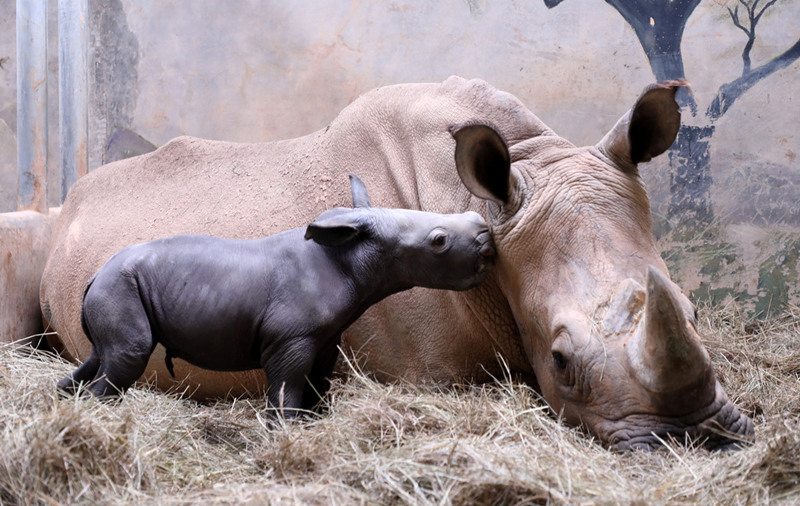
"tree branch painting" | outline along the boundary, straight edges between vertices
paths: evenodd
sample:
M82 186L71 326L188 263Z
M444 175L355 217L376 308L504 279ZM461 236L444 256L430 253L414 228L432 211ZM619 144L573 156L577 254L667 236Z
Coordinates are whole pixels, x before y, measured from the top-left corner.
M714 132L713 123L725 114L741 96L766 77L790 65L800 57L800 40L767 63L753 68L751 52L757 39L756 28L766 12L777 4L779 0L728 0L730 4L738 2L733 8L725 6L734 26L746 34L747 39L742 52L743 66L742 75L733 81L721 85L705 113L709 124L705 126L682 126L675 144L669 154L671 169L671 196L667 216L672 221L689 227L706 225L712 221L711 190L710 140ZM683 59L680 47L686 23L701 0L604 0L619 13L634 30L645 52L657 81L685 78ZM693 115L697 115L697 104L689 93L677 96L680 105L689 107ZM560 4L563 0L544 0L546 7L553 8Z
M771 60L755 69L751 69L751 62L750 53L756 39L755 29L757 24L766 10L777 2L777 0L770 0L758 11L759 0L738 0L740 4L744 6L748 14L748 26L744 25L740 20L738 12L739 4L733 9L727 8L734 25L745 33L749 37L742 53L743 63L743 69L742 76L733 81L721 85L715 97L709 106L706 115L713 121L719 119L733 104L739 97L767 76L788 66L800 57L800 38L784 52Z
M656 80L660 81L685 78L683 59L680 47L686 22L701 0L604 0L619 13L634 30L647 57ZM779 0L736 0L739 5L726 8L734 25L745 33L747 38L742 54L743 62L742 77L722 85L707 112L708 118L715 120L722 116L737 98L762 79L800 59L800 39L783 53L765 64L753 69L750 54L757 37L756 28L766 11L777 4ZM557 6L565 0L543 0L548 9ZM696 114L696 105L692 96L687 96L683 105L689 105ZM746 13L746 19L739 15L741 6Z
M743 71L743 75L747 74L750 70L751 65L750 54L756 38L755 31L756 25L765 11L778 0L769 0L757 14L759 0L755 0L751 2L743 0L738 0L740 4L744 6L748 14L748 26L746 26L739 20L739 5L736 5L734 9L727 7L727 9L735 26L740 29L747 35L748 39L742 54L744 66Z

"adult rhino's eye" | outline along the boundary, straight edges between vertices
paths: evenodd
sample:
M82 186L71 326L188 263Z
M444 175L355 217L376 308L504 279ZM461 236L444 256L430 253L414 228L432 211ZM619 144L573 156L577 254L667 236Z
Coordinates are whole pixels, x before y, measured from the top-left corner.
M566 358L561 352L555 351L552 354L553 359L556 369L560 371L564 371L567 367L568 363Z
M431 240L432 247L433 246L437 248L441 248L445 246L447 241L446 235L442 234L435 234Z

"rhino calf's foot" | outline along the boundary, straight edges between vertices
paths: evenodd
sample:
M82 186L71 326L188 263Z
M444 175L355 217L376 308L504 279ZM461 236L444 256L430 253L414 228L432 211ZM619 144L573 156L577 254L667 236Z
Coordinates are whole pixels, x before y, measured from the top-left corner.
M100 367L100 357L93 352L87 360L68 376L62 379L57 383L57 387L60 392L66 395L73 395L80 389L82 385L86 385L94 379Z

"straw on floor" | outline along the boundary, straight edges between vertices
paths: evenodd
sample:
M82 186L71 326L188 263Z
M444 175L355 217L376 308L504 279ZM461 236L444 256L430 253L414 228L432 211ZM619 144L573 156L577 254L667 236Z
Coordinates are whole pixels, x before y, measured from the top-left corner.
M494 384L445 387L379 384L352 368L334 382L325 413L308 421L274 428L267 422L264 399L235 399L203 404L139 387L129 390L118 403L58 397L54 384L74 367L51 355L7 344L0 349L0 504L553 504L744 504L800 501L800 308L791 307L782 316L763 321L743 317L732 306L700 309L701 330L721 381L738 406L755 418L757 443L738 452L714 453L666 441L664 451L612 453L597 445L587 434L558 422L537 394L525 386L501 378Z

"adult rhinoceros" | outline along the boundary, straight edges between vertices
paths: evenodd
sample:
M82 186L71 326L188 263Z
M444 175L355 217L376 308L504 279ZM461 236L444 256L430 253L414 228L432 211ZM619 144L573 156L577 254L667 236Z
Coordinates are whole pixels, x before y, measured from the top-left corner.
M503 355L512 373L535 380L548 404L570 424L582 424L604 444L615 449L658 446L660 439L709 437L712 446L753 434L753 423L733 406L718 383L695 326L695 308L672 282L653 242L648 198L636 166L668 149L681 122L674 96L678 82L647 87L633 107L596 146L576 147L554 133L513 96L480 81L453 77L440 84L415 84L381 87L352 102L328 127L302 138L267 143L243 144L180 137L150 154L100 167L74 185L63 207L41 286L42 311L59 334L52 344L69 356L85 360L91 348L79 325L81 301L87 281L112 253L129 244L181 233L200 233L228 237L259 237L306 224L326 208L348 205L347 173L357 173L372 190L375 205L451 213L475 210L489 219L498 249L497 267L481 287L464 293L415 290L391 297L369 311L345 333L345 344L357 352L364 369L383 379L402 378L412 381L484 380L502 373L496 355ZM199 397L239 392L264 384L261 372L214 373L175 363L176 376L194 386ZM162 388L173 384L164 369L163 350L157 350L149 365ZM720 431L733 433L730 439L719 435Z

